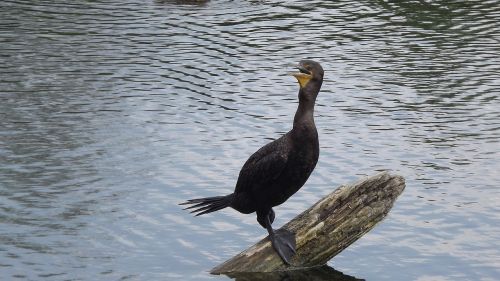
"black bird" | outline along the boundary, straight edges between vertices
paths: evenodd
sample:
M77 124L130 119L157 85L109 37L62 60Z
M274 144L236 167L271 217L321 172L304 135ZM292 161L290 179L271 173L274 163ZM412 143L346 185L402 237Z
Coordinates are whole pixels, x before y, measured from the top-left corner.
M296 243L294 234L286 230L282 231L274 231L271 225L276 217L272 208L283 203L303 186L315 167L319 156L319 148L318 135L314 121L314 105L322 84L324 72L320 64L311 60L302 60L297 67L300 72L290 73L297 78L300 87L298 95L299 103L294 119L293 128L286 134L262 147L251 156L242 167L233 193L228 195L188 200L180 205L192 205L185 209L195 209L191 212L198 216L225 208L230 207L244 214L257 212L257 220L261 226L267 229L273 247L286 264L289 264L290 259L295 253Z

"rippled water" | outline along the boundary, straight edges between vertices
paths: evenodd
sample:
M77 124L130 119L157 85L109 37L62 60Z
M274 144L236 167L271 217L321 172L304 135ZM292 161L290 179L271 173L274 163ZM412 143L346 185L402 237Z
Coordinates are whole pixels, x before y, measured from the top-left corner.
M230 193L240 168L248 156L265 143L290 129L298 88L286 65L307 57L320 61L327 73L316 107L316 122L320 136L321 155L318 166L305 187L277 210L276 226L281 225L339 185L386 168L406 176L407 188L386 220L328 264L349 276L339 277L339 272L321 271L318 281L333 278L379 280L496 280L500 274L500 161L500 3L496 1L245 1L67 1L0 1L0 275L7 280L224 280L229 278L207 274L209 269L264 237L265 231L258 226L253 215L243 215L230 210L199 218L191 217L176 205L184 199ZM302 278L277 276L270 279Z

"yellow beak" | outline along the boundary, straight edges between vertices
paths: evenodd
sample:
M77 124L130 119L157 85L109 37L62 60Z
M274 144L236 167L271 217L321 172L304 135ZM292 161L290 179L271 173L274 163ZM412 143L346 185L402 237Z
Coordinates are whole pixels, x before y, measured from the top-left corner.
M294 73L290 73L290 75L294 76L298 81L301 88L305 87L310 80L311 80L312 76L312 75L300 72L292 72Z

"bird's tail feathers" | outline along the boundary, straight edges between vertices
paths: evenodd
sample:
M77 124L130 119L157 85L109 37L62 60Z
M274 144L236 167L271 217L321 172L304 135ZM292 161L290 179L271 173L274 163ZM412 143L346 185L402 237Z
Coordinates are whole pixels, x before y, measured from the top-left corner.
M193 199L188 200L185 202L179 204L182 205L191 205L183 209L186 210L190 210L190 212L195 214L195 216L199 216L205 214L217 211L227 207L232 203L233 194L229 194L231 195L221 196L209 197L205 198Z

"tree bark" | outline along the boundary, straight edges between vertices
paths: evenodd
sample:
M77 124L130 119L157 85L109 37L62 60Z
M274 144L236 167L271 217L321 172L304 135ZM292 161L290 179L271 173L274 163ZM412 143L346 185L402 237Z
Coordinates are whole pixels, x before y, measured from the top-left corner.
M297 253L291 260L292 266L286 266L273 249L267 237L246 250L212 269L211 274L224 274L242 272L270 272L312 267L324 265L332 258L350 245L370 230L387 215L397 198L405 188L405 181L403 177L398 175L392 175L387 172L381 172L370 177L364 178L353 184L341 186L286 224L282 227L296 234Z

